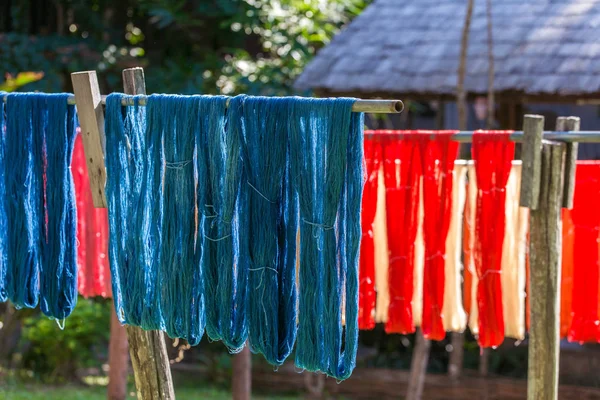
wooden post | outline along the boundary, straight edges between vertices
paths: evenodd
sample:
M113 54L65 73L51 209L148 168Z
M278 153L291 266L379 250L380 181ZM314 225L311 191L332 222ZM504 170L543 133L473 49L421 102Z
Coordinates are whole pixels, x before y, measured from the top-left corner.
M429 356L431 343L430 340L424 338L423 334L420 328L417 328L415 335L415 346L411 361L410 375L407 390L406 400L420 400L422 396Z
M576 166L578 151L578 143L576 142L566 143L566 155L564 181L564 190L563 207L569 209L573 209L573 201L575 186L575 180ZM556 131L579 131L580 127L580 119L577 117L558 117L556 124Z
M84 71L70 74L72 81L80 125L82 138L86 157L86 161L92 193L93 203L96 208L106 208L105 183L106 185L106 171L104 161L105 140L104 127L104 114L101 101L101 97L97 77L95 71Z
M241 352L233 355L232 364L232 400L251 400L251 353L247 344Z
M541 154L544 117L537 115L525 115L523 124L524 138L522 149L523 166L522 169L522 178L520 196L520 206L529 208L535 211L538 207L540 187L541 171Z
M523 183L526 177L531 187L527 193L538 193L538 199L528 198L538 206L530 211L530 284L531 324L529 338L528 384L528 400L557 400L558 386L559 352L560 332L559 326L560 318L561 207L563 202L563 181L566 147L564 143L542 141L539 161L540 173L536 178L532 173L537 169L533 168L526 169L526 165L533 166L525 161L533 155L528 152L524 153ZM543 116L525 116L524 126L525 143L535 143L533 136L539 135L539 127L543 125Z
M128 325L126 328L128 333L130 352L136 385L138 399L142 400L151 399L175 399L170 367L163 333L159 331L145 331L138 327ZM143 68L138 68L123 69L123 77L124 93L134 95L146 95L144 73Z
M104 148L105 144L104 129L104 117L101 104L100 92L95 71L88 71L71 74L74 90L90 179L90 183L94 197L94 205L99 208L105 208L107 203L104 189L106 180L106 173L104 161ZM126 326L127 333L138 398L142 400L167 399L175 399L170 369L170 365L162 332L158 331L144 331L138 327ZM145 94L145 88L143 84L143 69L124 70L125 91L136 91L129 94Z

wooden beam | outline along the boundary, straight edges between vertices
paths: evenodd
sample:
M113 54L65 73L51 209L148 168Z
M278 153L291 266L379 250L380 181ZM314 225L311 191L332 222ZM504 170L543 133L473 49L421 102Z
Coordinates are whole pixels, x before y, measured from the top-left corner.
M561 207L563 203L563 183L566 143L544 141L542 145L540 184L538 207L531 210L530 223L530 289L531 325L529 334L528 381L528 400L557 400L558 388L560 326L560 287L561 265Z
M94 206L97 208L107 208L105 193L106 173L104 158L105 143L104 124L104 114L101 102L101 97L97 77L95 71L85 71L71 74L81 132L86 158L87 169L88 171Z
M566 144L566 156L564 178L564 184L563 207L569 209L573 209L573 202L575 187L575 183L576 165L578 153L578 142L570 142ZM580 127L580 117L558 117L556 123L556 131L579 131Z
M151 330L145 331L138 327L127 325L130 352L136 385L138 399L143 400L149 399L166 400L175 399L174 390L169 362L163 332ZM124 93L134 95L146 95L144 72L142 68L132 68L123 70L123 77Z
M411 361L410 376L407 389L406 400L420 400L422 397L426 376L427 367L430 353L431 342L424 337L421 329L417 327L415 335L415 346L413 352Z
M544 117L539 115L525 115L524 120L523 129L524 139L522 147L522 156L523 162L522 179L520 195L520 206L536 210L538 206L540 187L541 165L541 155L542 137L544 122Z

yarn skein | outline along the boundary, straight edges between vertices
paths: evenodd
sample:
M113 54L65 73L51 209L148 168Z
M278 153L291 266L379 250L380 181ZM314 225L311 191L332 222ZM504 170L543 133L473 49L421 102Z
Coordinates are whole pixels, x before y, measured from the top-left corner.
M5 302L7 299L6 282L7 260L7 226L6 203L5 199L6 191L5 173L6 175L5 158L4 154L5 152L5 103L0 101L0 302ZM5 92L0 92L0 96L4 96Z
M42 241L43 258L40 270L40 304L42 312L46 315L60 320L69 316L77 303L77 251L76 238L77 216L73 177L70 168L76 135L75 106L66 104L69 94L44 95L47 114L46 118L44 139L45 149L44 188L46 228L42 230Z
M277 366L282 364L292 351L296 336L296 305L297 297L295 281L297 214L297 205L288 180L288 154L287 125L280 117L288 114L292 99L286 98L250 97L245 100L243 112L244 126L244 159L247 173L249 224L249 300L249 308L248 312L250 345L253 351L263 354L269 363Z
M338 379L344 379L349 376L354 366L358 327L358 264L358 245L360 241L360 212L350 217L346 212L360 206L363 179L362 166L362 123L351 124L353 99L296 99L290 119L291 162L294 185L298 194L300 207L300 271L299 322L296 355L296 364L300 367L312 371L320 371ZM346 331L343 335L342 318L342 297L346 295ZM349 140L353 150L349 161ZM354 156L360 154L357 168ZM347 172L347 168L354 168L359 170ZM355 149L356 141L360 141L360 146ZM354 179L346 186L349 177ZM342 347L342 335L346 341Z

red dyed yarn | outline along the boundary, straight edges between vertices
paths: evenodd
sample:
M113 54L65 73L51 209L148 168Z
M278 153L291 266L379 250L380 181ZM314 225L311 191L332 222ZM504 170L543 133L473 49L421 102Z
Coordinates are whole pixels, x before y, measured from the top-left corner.
M455 131L420 131L420 143L423 178L423 190L424 210L423 233L425 250L424 259L422 332L425 338L433 340L443 340L445 336L445 331L442 320L442 316L444 297L446 241L450 223L452 207L452 192L454 163L458 152L458 143L450 140Z
M477 199L474 260L479 280L477 291L477 296L479 320L479 333L478 342L481 347L494 347L500 345L504 338L504 328L501 281L501 269L502 251L505 227L505 213L506 185L510 174L515 145L509 140L510 132L506 131L476 131L473 136L472 154L475 166L478 190Z
M378 175L382 159L382 152L381 145L378 138L365 138L364 145L364 151L366 178L363 192L361 218L362 234L360 252L359 277L359 314L358 319L359 325L359 329L373 329L375 326L375 305L376 301L375 284L374 245L373 224L376 212L377 203Z
M572 318L568 336L569 341L584 342L594 342L599 340L598 289L599 271L599 255L598 242L600 226L600 207L598 207L598 200L600 193L600 162L578 162L576 172L574 206L571 213L574 230L574 257L572 303Z
M77 234L78 244L78 292L85 297L101 296L106 298L112 296L108 255L108 222L106 209L94 208L87 170L86 161L81 135L78 135L75 142L72 164L72 170L76 195L77 207L78 230Z
M383 132L381 138L383 147L384 169L386 192L386 204L389 254L389 289L390 301L388 311L388 320L385 327L387 333L410 333L415 331L412 312L414 260L414 245L416 238L418 225L419 191L419 182L421 174L421 166L417 136L410 133L401 136L387 137Z

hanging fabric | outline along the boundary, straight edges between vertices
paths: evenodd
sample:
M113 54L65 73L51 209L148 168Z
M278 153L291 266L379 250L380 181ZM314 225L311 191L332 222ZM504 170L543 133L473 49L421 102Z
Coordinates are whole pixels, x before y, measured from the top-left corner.
M501 211L505 209L506 195L506 187L510 173L512 160L514 155L514 143L509 140L510 132L488 131L476 131L473 136L473 145L472 150L478 188L476 218L476 232L474 253L475 265L478 277L477 299L479 310L479 334L478 341L481 347L495 347L502 343L504 336L504 323L502 297L501 271L502 251L505 229L505 212Z
M523 341L525 335L525 263L528 222L528 209L520 207L519 203L522 166L520 162L513 162L506 187L505 220L505 231L502 252L501 280L503 309L505 328L505 336Z
M376 212L378 197L378 180L382 157L379 138L376 136L364 140L364 151L366 178L363 194L361 214L361 221L362 233L360 253L359 284L359 329L373 329L375 326L375 306L376 302L375 283L375 257L374 230L373 225Z
M298 221L297 197L290 183L290 173L287 125L278 116L289 114L294 100L286 98L249 97L244 101L242 119L243 152L247 180L241 184L249 186L248 196L249 230L248 251L249 289L248 296L249 340L253 351L264 355L268 362L276 366L281 365L291 352L296 338L297 302L296 279L296 248Z
M424 213L423 186L423 180L420 176L419 181L418 211L417 213L417 232L414 244L413 269L413 284L412 309L413 323L415 327L421 327L423 314L423 288L424 266L425 248L423 231Z
M75 142L73 157L71 168L73 175L77 205L78 275L78 292L85 297L100 296L106 298L112 297L112 292L108 259L108 216L106 208L94 208L90 186L83 143L80 135L78 135Z
M425 338L436 340L442 340L445 336L445 331L442 320L444 297L446 241L450 224L452 205L452 175L454 167L454 163L458 153L458 143L450 139L455 131L438 131L433 139L430 132L424 131L419 133L420 139L423 180L424 217L423 232L425 248L424 259L423 290L423 314L421 327Z
M375 276L375 286L377 294L376 298L375 319L377 323L387 323L389 300L389 287L388 283L389 265L389 256L387 232L386 197L385 181L382 162L378 170L377 197L377 203L375 216L373 226L374 250Z
M599 270L600 266L598 245L600 228L600 209L597 204L597 200L600 193L600 162L583 162L579 161L577 165L575 184L574 206L571 213L574 230L574 257L572 301L572 318L569 330L568 340L578 342L594 342L600 339L598 307L599 299Z
M312 371L320 371L337 379L345 379L350 375L355 365L358 334L358 256L361 231L359 218L363 183L362 159L363 155L363 114L350 112L355 99L297 99L289 116L291 174L300 205L300 220L299 321L296 354L296 366ZM342 305L345 313L345 326L342 325Z
M382 137L386 194L386 209L389 255L389 297L388 318L385 329L389 333L410 333L415 331L412 309L414 269L414 246L417 234L418 224L419 190L420 186L421 166L418 141L409 134L404 134L401 141L394 137Z
M73 309L77 301L76 210L73 183L70 167L75 137L75 107L67 104L68 94L12 93L7 96L5 129L3 141L4 149L3 159L5 167L3 187L6 218L6 272L5 281L6 297L12 301L17 308L36 306L39 299L41 311L49 317L61 320L67 317Z
M449 229L446 240L445 267L445 277L443 307L442 318L445 331L458 332L463 332L466 327L466 314L463 307L462 296L462 273L463 267L462 260L463 214L466 198L466 183L467 165L463 161L459 160L454 163L454 169L452 173L452 209Z
M470 330L473 335L477 335L479 331L477 296L478 279L475 264L474 254L475 248L476 226L477 192L478 193L475 169L473 164L469 163L467 169L467 177L468 179L465 209L463 222L464 226L463 250L465 267L464 268L464 283L463 288L464 306L468 316L468 325Z
M572 218L572 210L562 208L562 241L561 264L561 277L560 308L561 312L560 321L560 334L561 338L566 338L569 333L569 329L571 325L572 317L573 280L575 264L574 250L575 238L575 227Z

